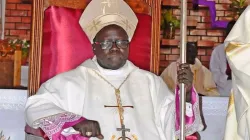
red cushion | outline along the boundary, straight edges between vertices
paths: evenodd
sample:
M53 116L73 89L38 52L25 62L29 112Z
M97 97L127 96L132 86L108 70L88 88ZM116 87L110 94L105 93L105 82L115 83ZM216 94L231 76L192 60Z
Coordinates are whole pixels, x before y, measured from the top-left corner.
M82 30L79 24L79 19L83 11L84 10L78 10L67 8L51 6L50 8L46 9L44 19L43 43L42 52L41 80L41 83L58 74L69 70L74 68L80 64L87 59L93 57L93 53L92 51L91 44L85 34ZM150 69L151 35L151 18L149 15L141 14L137 14L139 20L138 27L132 40L130 46L130 52L129 59L136 65L143 69L148 70Z
M151 29L152 21L151 16L144 14L137 14L137 17L139 21L133 38L131 41L130 45L130 49L129 60L133 62L134 64L142 69L150 71L150 66L151 48Z
M59 73L64 72L76 67L80 64L85 60L92 57L93 55L90 42L85 34L82 30L78 22L80 17L82 13L82 10L77 10L52 6L45 11L44 22L43 40L42 57L41 78L41 82L45 81Z

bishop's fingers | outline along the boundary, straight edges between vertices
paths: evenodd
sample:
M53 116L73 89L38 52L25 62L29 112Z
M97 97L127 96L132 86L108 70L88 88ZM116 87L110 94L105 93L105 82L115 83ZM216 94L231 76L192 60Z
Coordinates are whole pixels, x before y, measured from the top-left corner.
M94 125L95 131L95 137L99 138L100 139L104 139L104 137L101 133L101 129L99 124L96 120L93 125Z

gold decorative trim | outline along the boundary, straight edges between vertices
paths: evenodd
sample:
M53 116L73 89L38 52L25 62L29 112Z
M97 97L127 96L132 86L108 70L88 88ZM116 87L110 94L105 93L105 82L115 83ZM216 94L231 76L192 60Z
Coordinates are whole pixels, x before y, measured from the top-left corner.
M250 48L250 44L246 44L231 42L233 43L229 43L225 50L229 58L231 58L236 55L244 51L245 51L245 50Z
M229 107L234 104L234 93L232 91L231 94L229 98L229 102L228 107Z
M239 43L229 43L227 47L226 46L225 50L227 53L232 51L241 46L239 46Z
M234 94L232 91L231 94L229 98L228 108L228 112L227 116L230 116L234 110L235 106L234 105Z

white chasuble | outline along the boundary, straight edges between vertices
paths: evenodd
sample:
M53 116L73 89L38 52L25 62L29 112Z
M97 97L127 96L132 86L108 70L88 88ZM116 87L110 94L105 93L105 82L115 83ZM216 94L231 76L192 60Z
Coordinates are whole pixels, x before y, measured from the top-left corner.
M225 46L225 50L230 67L232 71L232 82L233 98L234 112L228 112L227 124L232 126L234 123L234 127L231 127L231 129L227 129L225 134L225 138L233 134L239 140L249 140L250 138L250 85L249 87L250 79L250 61L249 57L250 51L250 13L250 6L248 6L238 19L236 23L227 37L225 41L228 45ZM227 140L229 139L224 139Z
M57 76L51 79L42 85L38 92L38 94L29 98L26 107L26 117L29 125L35 128L41 126L41 122L37 121L52 115L68 112L76 114L90 120L95 120L99 122L101 130L105 140L116 140L121 136L121 132L116 129L121 127L120 119L115 91L115 90L110 84L117 88L121 85L120 90L120 96L124 112L124 126L130 131L126 131L126 136L133 140L175 140L175 96L167 87L161 78L149 72L140 69L128 61L121 69L113 71L104 69L97 65L95 57L93 60L88 60L75 69ZM195 121L187 127L188 134L192 134L198 130L202 129L202 126L198 106L193 107ZM97 140L97 138L90 138L90 140Z
M250 53L250 44L230 43L227 48L226 50L227 56L232 72L232 93L231 98L233 98L231 101L228 113L227 121L227 125L230 126L234 125L234 127L230 127L226 129L225 138L225 140L234 140L234 138L230 136L232 135L238 140L249 140L250 128L249 129L250 123L250 108L249 110L250 102L250 90L249 86L250 78L250 59L247 58Z

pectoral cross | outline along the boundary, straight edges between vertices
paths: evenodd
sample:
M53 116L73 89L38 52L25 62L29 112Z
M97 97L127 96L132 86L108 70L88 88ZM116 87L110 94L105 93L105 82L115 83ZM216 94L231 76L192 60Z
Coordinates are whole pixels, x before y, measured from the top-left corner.
M117 107L118 109L120 120L121 128L117 128L117 131L122 131L122 136L117 140L127 140L125 139L131 140L130 138L126 137L126 131L130 132L130 129L126 128L125 129L124 120L124 109L122 108L127 107L135 108L132 106L124 106L123 107L121 98L120 93L120 89L121 87L128 78L130 74L129 73L123 82L122 82L118 88L117 88L111 84L111 83L98 73L99 72L94 71L97 75L111 86L114 88L117 102L117 106L110 106L104 105L104 107ZM108 0L103 0L104 4L107 3L105 4L110 4L110 1Z
M121 131L122 132L122 136L117 140L121 140L119 139L124 140L128 139L130 138L126 137L126 131L130 132L130 129L126 128L124 124L123 123L121 128L117 128L117 131Z
M121 90L117 89L116 88L115 93L117 97L117 102L118 106L112 106L104 105L105 109L107 107L117 107L119 112L121 127L122 128L117 128L117 131L121 131L122 132L122 136L117 139L120 140L131 140L130 138L126 137L126 131L129 132L130 132L130 129L126 128L123 121L124 120L123 113L123 108L129 107L130 108L135 108L132 106L122 106L122 103L120 97L120 91Z
M120 90L119 89L115 89L115 93L117 97L117 102L118 106L115 106L104 105L105 109L107 107L117 107L118 109L121 108L125 108L123 107L127 108L125 107L129 108L127 107L131 108L135 108L132 106L123 106L120 104L122 104L121 101L120 97L119 93L120 95ZM120 105L122 106L120 106L118 105ZM121 115L121 114L120 113L120 115Z

